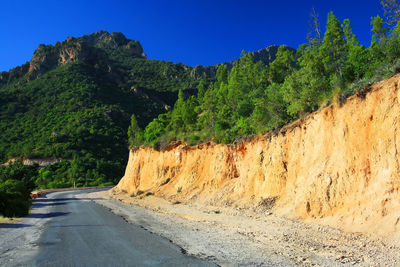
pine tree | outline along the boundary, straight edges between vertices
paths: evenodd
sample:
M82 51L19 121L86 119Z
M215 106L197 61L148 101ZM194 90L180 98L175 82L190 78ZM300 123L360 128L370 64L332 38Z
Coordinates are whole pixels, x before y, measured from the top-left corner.
M136 118L134 114L132 114L131 119L131 123L128 129L128 137L129 147L132 148L140 145L143 140L143 132L141 128L140 128Z
M293 71L295 62L295 56L293 52L288 49L288 46L284 45L283 45L279 47L276 55L276 59L271 63L269 67L270 75L270 79L271 83L283 83L285 78Z
M372 46L374 42L381 44L386 40L387 32L388 34L388 29L384 26L384 22L382 18L378 15L379 16L373 17L371 18L372 32L374 33L372 37Z
M341 79L343 76L343 66L345 61L346 51L344 35L344 32L341 26L340 22L334 14L331 11L328 15L326 30L321 48L320 49L320 55L323 62L327 71L331 74L337 74Z

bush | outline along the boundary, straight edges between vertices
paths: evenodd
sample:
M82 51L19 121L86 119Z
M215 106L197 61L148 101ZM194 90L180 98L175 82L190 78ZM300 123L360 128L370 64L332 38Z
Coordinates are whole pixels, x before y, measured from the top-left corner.
M23 182L15 180L10 179L0 184L0 215L7 217L20 217L28 215L31 202L30 193L27 193L27 189L24 185Z

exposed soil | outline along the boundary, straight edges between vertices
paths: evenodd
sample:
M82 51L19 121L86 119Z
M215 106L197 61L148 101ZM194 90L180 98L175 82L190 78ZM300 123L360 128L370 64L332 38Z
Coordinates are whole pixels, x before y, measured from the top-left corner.
M141 192L163 198L173 203L179 201L187 204L252 209L260 204L264 207L273 207L274 214L282 217L300 219L311 223L323 225L349 232L371 235L396 235L400 238L400 140L399 136L400 124L400 74L374 85L361 93L350 97L344 103L335 103L319 110L282 128L276 133L256 136L227 145L223 144L208 143L195 146L189 146L179 142L164 150L157 150L147 147L141 147L130 151L128 162L124 176L113 190L116 193L136 194Z

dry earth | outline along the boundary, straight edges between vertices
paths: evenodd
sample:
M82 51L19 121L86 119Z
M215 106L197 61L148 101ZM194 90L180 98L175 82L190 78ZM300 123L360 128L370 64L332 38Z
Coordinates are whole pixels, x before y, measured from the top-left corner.
M114 213L123 217L126 221L137 224L154 233L164 236L181 247L189 254L212 261L222 266L236 266L240 265L261 266L279 265L286 266L294 265L319 266L353 265L358 266L400 266L400 239L396 237L381 237L358 233L348 233L325 226L311 224L274 215L265 207L259 207L253 210L228 208L189 204L171 203L158 197L141 195L137 197L132 197L128 194L122 195L114 195L109 191L88 194L86 197L97 199L96 202L108 208Z

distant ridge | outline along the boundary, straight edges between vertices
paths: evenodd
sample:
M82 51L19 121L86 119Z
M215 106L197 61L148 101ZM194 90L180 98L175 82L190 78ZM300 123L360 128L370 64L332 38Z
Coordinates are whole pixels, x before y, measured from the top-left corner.
M192 72L191 71L191 76L195 78L204 77L210 77L215 78L217 69L220 65L224 65L230 71L234 65L239 61L239 58L228 62L226 62L209 66L205 66L199 65L195 66ZM266 47L250 53L252 56L255 62L261 61L264 65L268 65L275 60L279 45L273 45ZM288 47L288 49L294 52L296 51L294 48Z

